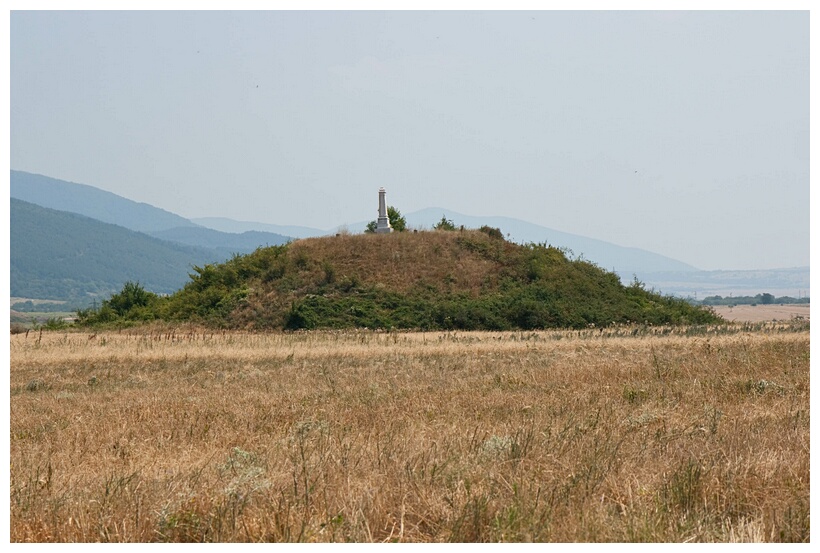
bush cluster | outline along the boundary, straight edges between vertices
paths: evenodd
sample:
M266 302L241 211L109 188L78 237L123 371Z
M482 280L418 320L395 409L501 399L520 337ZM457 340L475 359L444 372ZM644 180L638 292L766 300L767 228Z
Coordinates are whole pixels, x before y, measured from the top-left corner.
M89 308L77 310L77 323L81 325L91 325L116 322L135 322L152 320L158 317L156 313L156 308L159 298L157 294L146 290L139 282L127 281L121 291L111 296L108 300L104 300L99 308Z

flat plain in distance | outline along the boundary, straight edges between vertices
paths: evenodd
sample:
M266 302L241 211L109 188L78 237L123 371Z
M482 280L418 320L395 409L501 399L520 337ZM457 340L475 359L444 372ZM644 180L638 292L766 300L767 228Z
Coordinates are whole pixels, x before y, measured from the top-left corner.
M728 321L741 322L760 322L789 320L793 318L802 318L808 320L810 319L810 304L787 304L781 305L779 304L759 305L754 306L750 305L737 305L732 307L726 306L715 306L714 309L716 313Z

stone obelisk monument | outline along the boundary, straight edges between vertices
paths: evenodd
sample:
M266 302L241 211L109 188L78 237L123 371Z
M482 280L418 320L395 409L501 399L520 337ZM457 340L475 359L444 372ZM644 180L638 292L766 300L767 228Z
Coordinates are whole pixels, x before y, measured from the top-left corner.
M376 233L390 233L393 229L391 228L387 212L386 203L386 191L382 186L379 190L379 213L377 221Z

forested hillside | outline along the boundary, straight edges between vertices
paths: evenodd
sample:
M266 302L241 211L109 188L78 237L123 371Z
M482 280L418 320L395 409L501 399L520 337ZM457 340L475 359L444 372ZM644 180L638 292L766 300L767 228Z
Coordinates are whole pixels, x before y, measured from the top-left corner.
M215 251L179 245L164 241L111 224L107 224L84 216L45 208L12 198L10 202L10 274L11 296L47 299L71 299L84 298L90 295L105 297L118 290L128 281L138 281L148 290L162 294L174 292L185 284L193 266L226 259Z

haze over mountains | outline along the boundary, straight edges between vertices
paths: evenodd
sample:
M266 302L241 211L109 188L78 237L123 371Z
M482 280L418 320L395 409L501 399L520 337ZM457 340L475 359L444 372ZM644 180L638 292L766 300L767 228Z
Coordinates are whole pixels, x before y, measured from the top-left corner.
M327 235L331 233L331 230L325 230L301 226L287 225L279 225L245 221L239 221L228 218L220 217L207 217L205 218L192 218L191 221L199 225L219 231L229 233L239 233L253 231L259 231L276 233L295 238L307 238Z
M19 171L11 171L10 194L16 201L11 202L11 278L12 296L66 299L109 294L120 289L126 280L137 280L157 292L167 293L184 285L193 266L227 260L231 255L253 252L257 247L283 244L293 239L332 234L345 230L354 233L362 232L368 221L325 230L306 227L239 221L219 217L188 219L148 204L136 202L94 187ZM808 295L809 267L769 271L703 271L677 260L642 249L623 247L600 240L571 234L512 218L487 216L469 216L439 207L404 214L410 228L429 229L444 217L469 229L485 225L500 228L508 239L520 243L545 243L569 250L571 257L582 257L618 274L625 283L636 277L647 285L665 293L685 296L767 291L779 295Z
M139 232L148 232L164 230L180 227L196 227L194 223L180 216L150 205L132 201L107 191L83 184L72 183L40 175L11 170L10 196L39 206L83 215L107 223L115 224Z

